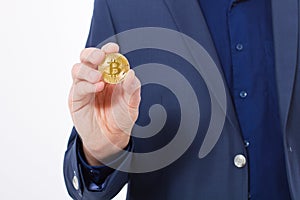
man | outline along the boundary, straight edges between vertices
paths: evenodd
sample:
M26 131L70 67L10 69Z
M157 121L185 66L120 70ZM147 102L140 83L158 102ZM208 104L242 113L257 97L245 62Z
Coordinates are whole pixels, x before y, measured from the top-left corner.
M298 62L299 56L299 0L293 0L219 0L215 1L195 0L155 0L151 1L143 0L95 0L94 11L87 47L81 54L81 63L74 65L72 73L74 81L70 95L70 109L75 127L72 132L65 156L64 169L65 181L70 195L75 199L111 199L118 193L124 184L128 181L128 192L127 199L159 199L244 200L248 199L263 200L300 200L300 67ZM182 32L200 43L208 52L220 69L226 86L227 107L225 124L219 139L210 153L202 159L198 158L199 149L203 143L211 114L209 110L203 108L210 107L209 94L205 82L186 61L167 52L150 49L145 49L141 52L135 51L126 55L132 67L145 63L162 63L170 66L189 78L189 82L196 93L201 109L201 118L196 136L193 142L180 158L163 168L143 173L128 173L105 165L116 162L120 167L129 160L134 158L120 153L122 149L131 152L150 152L161 148L174 138L180 122L180 110L172 92L165 88L154 84L140 88L140 83L132 69L121 84L113 85L104 83L96 67L104 61L105 55L119 51L119 46L111 43L105 45L100 49L90 48L95 47L109 37L124 31L142 27L161 27ZM160 104L164 106L168 116L164 127L158 135L145 139L130 137L135 121L144 126L149 123L147 111L152 104ZM167 80L173 77L165 76Z

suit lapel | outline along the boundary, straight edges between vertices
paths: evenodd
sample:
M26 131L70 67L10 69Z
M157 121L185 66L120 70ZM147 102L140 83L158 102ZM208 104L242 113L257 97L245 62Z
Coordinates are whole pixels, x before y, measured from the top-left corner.
M164 0L175 23L179 31L191 37L204 47L216 64L223 79L227 96L227 108L221 108L226 115L227 121L232 125L234 132L240 132L238 122L234 112L233 105L226 82L224 76L223 71L209 30L202 12L199 4L197 0L190 0L186 1L182 0ZM201 158L205 157L214 145L210 144L216 144L219 138L214 136L214 134L207 134L205 137L199 153L199 157ZM191 52L192 57L200 56L196 52ZM216 94L212 94L218 101L220 95ZM219 102L220 108L222 106L219 100ZM213 93L217 91L212 91Z
M297 63L298 45L298 0L272 0L273 29L274 43L275 58L276 76L278 92L280 113L283 131L285 131L293 89L294 84L296 67Z
M194 39L202 45L214 60L222 73L222 70L213 41L211 37L210 32L207 25L198 2L198 0L190 0L186 1L182 0L164 0L170 12L177 27L178 31L188 35Z

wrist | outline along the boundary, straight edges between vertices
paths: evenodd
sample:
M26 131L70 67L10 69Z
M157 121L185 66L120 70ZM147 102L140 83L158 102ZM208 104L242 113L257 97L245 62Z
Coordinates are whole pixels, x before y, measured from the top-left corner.
M84 144L83 147L83 151L85 158L87 162L90 166L101 166L104 164L102 163L98 160L89 152L85 146Z
M83 153L89 165L94 166L100 166L105 165L105 163L109 162L119 155L128 145L129 144L130 136L129 136L125 139L124 137L123 139L116 142L109 141L98 145L97 146L96 148L88 148L91 147L83 143L82 147Z

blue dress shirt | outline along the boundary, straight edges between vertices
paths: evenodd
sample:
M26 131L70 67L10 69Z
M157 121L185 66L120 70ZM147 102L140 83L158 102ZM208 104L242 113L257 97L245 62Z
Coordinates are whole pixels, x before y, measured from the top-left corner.
M286 174L283 143L283 136L281 130L279 118L278 99L276 89L273 40L272 29L271 6L271 0L241 0L237 1L231 0L199 0L202 9L214 41L223 69L230 92L234 103L235 109L248 152L249 164L249 195L251 199L260 200L289 200L290 198Z
M238 1L230 0L199 0L202 9L214 41L223 69L225 76L235 107L236 112L248 152L249 161L249 198L257 200L290 200L285 166L282 134L280 127L275 77L271 13L270 4L270 0L242 0ZM101 191L106 178L111 174L113 170L107 167L91 167L85 161L81 148L78 151L78 156L81 163L84 176L85 183L91 191ZM133 149L129 143L128 150ZM196 27L197 22L192 22Z

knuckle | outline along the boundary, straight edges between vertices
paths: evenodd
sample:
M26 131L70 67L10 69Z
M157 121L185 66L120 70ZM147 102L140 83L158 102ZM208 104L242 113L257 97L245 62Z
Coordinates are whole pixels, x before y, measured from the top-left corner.
M72 77L74 78L78 77L79 72L81 67L81 64L79 63L77 63L73 65L72 69L71 73L72 71Z
M79 64L78 67L78 73L77 71L78 76L82 77L82 74L86 73L85 72L85 68L83 64Z
M89 48L86 48L82 50L80 54L80 60L83 60L81 61L86 60L86 55L89 50Z
M86 88L84 87L86 87L84 83L83 82L79 82L81 83L78 83L76 89L75 87L75 92L79 95L84 95L85 93Z
M80 58L82 62L93 63L93 55L96 53L94 52L101 51L97 48L95 48L89 47L91 48L87 48L83 50L80 56Z

